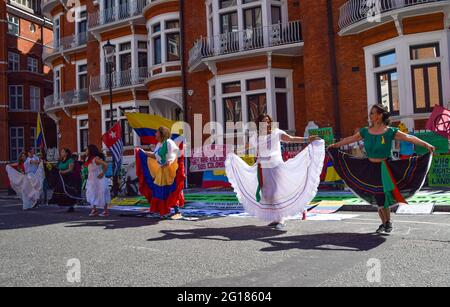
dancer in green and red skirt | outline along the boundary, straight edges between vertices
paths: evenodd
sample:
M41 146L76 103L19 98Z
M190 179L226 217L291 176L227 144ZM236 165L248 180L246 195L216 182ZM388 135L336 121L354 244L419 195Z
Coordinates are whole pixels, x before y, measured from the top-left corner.
M371 126L362 129L353 136L330 146L328 152L334 164L336 171L354 193L369 203L378 206L382 225L378 228L377 233L391 233L393 229L390 212L390 207L399 204L407 204L406 200L420 190L424 183L431 165L432 157L435 147L413 136L405 134L396 128L390 127L390 114L387 108L382 105L374 105L371 109L370 116ZM392 145L394 140L408 142L425 148L430 152L423 156L416 156L406 160L392 161ZM368 158L358 158L339 151L340 147L360 141L364 140L365 148Z

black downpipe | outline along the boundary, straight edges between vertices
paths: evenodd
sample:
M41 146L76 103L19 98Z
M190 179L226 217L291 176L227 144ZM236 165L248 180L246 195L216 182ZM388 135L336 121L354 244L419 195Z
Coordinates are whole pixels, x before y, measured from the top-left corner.
M335 135L336 139L340 139L342 137L341 132L341 127L339 99L338 80L336 50L335 40L334 23L332 4L332 0L327 0L327 5L328 27L328 32L330 47L330 66L332 82L332 92L333 108L335 120Z

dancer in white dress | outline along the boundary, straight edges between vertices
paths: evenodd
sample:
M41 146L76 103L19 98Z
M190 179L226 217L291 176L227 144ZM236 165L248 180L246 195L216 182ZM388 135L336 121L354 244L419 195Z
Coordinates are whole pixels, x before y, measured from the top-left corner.
M93 217L96 216L106 217L109 215L108 206L111 202L111 197L108 182L105 176L108 166L103 155L95 145L89 145L86 152L87 160L84 166L88 167L88 178L86 186L86 194L87 202L92 206L92 210L89 216ZM98 208L104 208L104 213L99 214Z
M249 145L258 147L257 162L254 166L250 166L235 154L229 154L226 161L226 170L227 176L246 212L261 219L273 222L268 226L273 226L280 230L285 228L285 219L303 213L306 207L313 199L317 193L325 156L325 142L314 135L307 138L291 136L279 129L272 130L272 119L266 114L260 116L258 122L267 124L267 134L251 138ZM292 143L298 143L313 142L294 158L286 162L282 161L281 142Z
M25 173L25 169L23 161L26 159L24 154L21 154L21 161L18 163L7 165L6 168L11 187L17 194L21 198L23 205L23 210L26 211L31 209L35 207L40 197L42 191L44 179L45 177L43 165L42 163L39 164L34 172Z

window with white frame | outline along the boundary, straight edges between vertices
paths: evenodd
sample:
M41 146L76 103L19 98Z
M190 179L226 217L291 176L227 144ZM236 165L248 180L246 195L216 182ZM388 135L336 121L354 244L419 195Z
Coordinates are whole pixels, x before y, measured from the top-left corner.
M208 30L209 36L248 30L276 24L280 24L287 20L287 8L286 1L276 0L207 0L207 10Z
M83 118L78 120L78 140L79 138L78 145L78 152L84 152L89 144L89 121L87 118Z
M40 105L41 91L40 87L32 86L30 86L30 111L35 112L39 112L40 110Z
M152 22L149 28L151 53L150 61L152 66L154 66L170 62L175 62L180 61L181 57L180 40L180 26L178 18L169 18Z
M37 73L39 68L38 67L38 60L36 58L32 57L29 56L27 59L27 63L28 71Z
M122 130L122 139L124 146L130 147L134 146L134 137L133 130L130 126L127 119L125 114L125 110L121 110L119 107L115 107L113 110L114 121L112 125L111 122L111 113L109 109L104 110L105 126L105 132L109 130L117 121L120 121Z
M435 60L440 58L440 47L439 43L431 43L433 44L418 45L410 46L410 54L412 78L412 85L414 109L414 113L425 113L432 112L435 105L443 106L442 80L441 65L440 61Z
M54 95L55 99L60 99L61 97L61 67L58 67L54 69Z
M17 37L20 33L19 18L16 16L15 16L8 14L8 33L13 35L17 35Z
M61 15L55 15L53 19L53 47L55 48L59 48L61 36L61 20L60 22Z
M88 88L88 77L87 73L88 69L87 68L87 64L83 63L84 64L78 64L77 67L77 90L84 90Z
M19 53L9 51L8 54L8 70L11 71L19 71L20 69L20 54L17 54Z
M377 69L376 77L377 83L378 103L388 107L390 111L393 115L398 115L400 111L399 98L399 84L397 68L397 55L396 50L392 50L379 54L375 56L375 65Z
M215 81L210 83L210 100L212 120L218 119L226 127L227 123L250 122L255 122L261 114L266 113L270 115L280 123L280 129L287 130L293 129L293 122L291 118L294 110L293 108L291 84L292 80L292 74L288 71L280 73L276 73L269 71L259 73L252 73L247 76L236 77L234 80L229 76L222 77ZM220 103L221 107L216 103Z
M125 42L127 43L123 43L119 44L119 71L123 72L131 69L132 67L132 47L131 42Z
M24 150L24 128L22 127L10 127L10 158L11 161L17 161L21 152Z
M129 82L130 78L135 77L135 71L139 70L140 76L146 78L148 74L147 65L148 55L147 44L147 37L144 35L134 35L130 36L122 37L119 39L112 40L109 42L115 46L115 53L113 57L113 65L112 63L113 72L122 72L118 76L116 82ZM102 70L104 74L108 74L108 66L106 62L102 51L101 56Z
M422 33L402 36L385 42L381 42L365 48L366 68L366 74L368 85L368 107L375 102L388 106L393 116L402 116L402 121L406 123L410 129L414 128L414 120L427 118L426 114L432 112L435 105L443 106L445 101L449 100L449 86L450 82L448 58L449 47L449 40L447 32Z
M12 85L10 86L9 87L9 108L14 111L24 110L23 99L23 86L21 85Z

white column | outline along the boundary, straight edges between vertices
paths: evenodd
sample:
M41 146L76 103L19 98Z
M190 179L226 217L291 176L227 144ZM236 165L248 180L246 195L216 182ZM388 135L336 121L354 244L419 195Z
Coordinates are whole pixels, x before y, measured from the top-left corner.
M441 47L442 67L442 81L443 101L444 107L450 107L450 30L448 29L443 31Z

